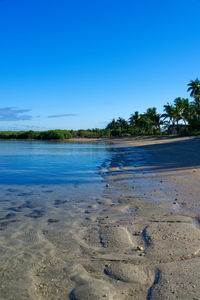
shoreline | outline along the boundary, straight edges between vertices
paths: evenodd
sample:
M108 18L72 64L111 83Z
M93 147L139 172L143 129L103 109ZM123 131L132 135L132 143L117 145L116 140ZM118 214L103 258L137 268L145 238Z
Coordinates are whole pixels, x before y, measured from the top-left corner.
M199 198L200 160L198 154L200 139L189 137L185 138L156 140L152 139L145 140L115 139L113 145L118 148L114 160L124 160L124 165L116 169L114 165L116 161L111 162L108 172L102 173L106 186L103 199L97 199L96 204L89 206L85 216L75 227L75 244L65 260L67 271L65 287L57 281L60 290L67 292L70 300L79 300L108 299L112 300L151 299L183 299L187 300L198 299L200 292L199 282L200 252ZM48 286L47 290L42 289L43 299L55 298L54 289ZM45 281L53 276L53 270L44 266L39 274L43 273L45 268ZM38 285L44 282L39 280Z
M199 137L188 137L186 138L154 140L156 139L131 141L127 140L124 145L129 147L133 147L139 151L144 151L144 165L136 167L130 171L134 172L130 176L124 175L132 184L123 183L123 176L117 175L111 177L111 181L115 187L124 190L118 200L123 205L127 205L129 210L135 208L137 209L132 214L133 224L126 222L126 217L123 218L122 223L126 225L131 236L135 243L135 255L125 261L132 260L133 264L141 267L141 271L138 271L138 276L143 273L143 267L148 268L154 275L145 297L145 293L139 299L196 299L200 297L199 276L198 269L200 265L200 233L199 218L200 214L199 203L199 197L200 163L199 152L200 141ZM137 292L133 292L134 296L137 299ZM134 190L129 190L133 183ZM121 269L120 264L114 269ZM120 143L119 147L124 147ZM140 281L140 288L142 284Z
M144 162L143 165L125 166L119 170L112 169L103 177L110 187L105 190L105 196L106 200L99 209L99 216L92 215L92 209L90 220L86 227L85 237L89 249L99 249L90 254L87 262L79 265L77 274L83 272L82 278L78 284L76 280L69 299L101 299L102 292L99 288L100 285L108 299L114 299L118 300L125 299L197 299L200 294L199 280L200 254L199 196L200 162L198 151L200 144L200 138L186 137L188 138L166 139L158 140L152 139L135 141L125 140L114 140L122 155L126 152L127 157L133 156ZM98 279L92 281L93 277Z
M74 207L77 211L68 212L68 219L64 213L62 221L57 222L56 215L43 216L39 219L33 217L29 225L22 224L22 231L16 228L14 234L15 239L3 247L1 251L6 251L9 255L6 269L0 268L1 287L0 294L3 299L13 298L21 300L24 294L24 299L40 299L99 300L106 299L110 300L177 299L193 300L199 298L200 292L199 282L200 252L200 211L199 202L200 160L199 155L200 137L184 137L186 138L159 139L155 138L134 140L129 138L111 140L115 150L111 158L105 165L105 169L98 169L105 187L100 196L97 192L88 204L87 192L83 197L83 189L79 196L85 199L84 206L79 210L74 202ZM64 205L56 208L60 213L68 202L59 199ZM48 186L42 188L50 193ZM16 249L18 255L13 255ZM21 242L24 248L20 248ZM49 196L45 193L44 198Z
M172 135L155 136L157 135L153 136L135 136L113 137L109 137L85 138L77 137L79 138L59 139L33 139L7 138L0 138L0 141L24 141L53 142L80 142L82 143L87 142L85 143L92 142L107 142L111 143L117 141L117 143L124 142L124 141L129 142L136 141L140 141L142 142L150 140L155 141L164 140L185 139L200 138L200 135L190 135L186 136Z

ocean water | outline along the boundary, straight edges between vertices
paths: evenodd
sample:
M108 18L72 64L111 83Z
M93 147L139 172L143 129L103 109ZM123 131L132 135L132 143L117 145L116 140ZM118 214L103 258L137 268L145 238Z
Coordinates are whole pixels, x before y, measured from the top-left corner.
M30 274L34 273L35 268L51 258L55 259L55 247L61 247L66 252L66 245L61 246L64 236L71 234L76 235L76 228L80 228L78 224L83 216L85 217L85 210L97 200L102 197L105 184L103 177L101 175L100 170L105 163L110 161L113 155L113 151L112 147L104 143L74 143L27 141L0 141L0 299L32 299L33 292L31 288L33 284L33 278ZM47 236L47 232L51 232L54 242L49 243Z
M15 231L25 224L29 226L31 222L37 222L37 224L59 222L72 222L72 216L77 219L77 214L81 216L87 207L93 204L102 197L105 189L106 183L104 179L106 175L112 176L112 172L108 169L117 168L121 171L124 167L140 165L143 158L137 154L137 159L133 154L133 150L126 147L125 149L116 147L105 143L82 143L60 142L20 141L0 141L0 232L6 232L6 230Z
M113 154L113 149L108 145L101 143L73 143L51 142L23 141L0 141L0 203L1 207L0 220L0 229L6 228L10 223L19 222L21 217L33 218L40 218L44 215L56 214L58 207L62 207L67 211L87 205L91 202L94 197L101 193L103 186L103 180L99 172L101 166L110 160ZM60 218L58 212L56 217Z
M95 144L89 143L85 144L81 143L44 142L30 141L0 141L0 183L12 185L15 184L20 185L63 184L67 185L71 183L73 184L97 182L99 181L98 167L113 154L110 146L104 144L96 143Z
M74 264L92 250L85 244L84 235L91 224L91 215L101 219L101 213L104 209L101 204L109 195L109 191L114 189L107 189L106 185L110 178L115 177L116 173L124 173L134 172L128 168L140 165L144 159L140 151L125 147L117 147L104 143L75 143L24 141L0 141L0 299L67 299L66 290L70 290L70 283L66 284L64 279L61 275L65 265L67 270L73 259ZM59 289L54 286L52 280L56 273L59 280ZM42 298L37 298L42 294ZM120 184L118 188L120 193Z

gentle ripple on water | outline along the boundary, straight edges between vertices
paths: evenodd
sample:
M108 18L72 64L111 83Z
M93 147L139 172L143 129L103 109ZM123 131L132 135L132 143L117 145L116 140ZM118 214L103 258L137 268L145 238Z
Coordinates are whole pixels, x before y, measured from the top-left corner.
M0 262L0 299L38 299L32 282L38 281L33 276L40 265L51 263L63 259L67 261L67 253L73 252L78 255L81 247L75 236L77 231L82 230L82 219L87 220L86 214L89 213L88 207L94 207L103 198L105 186L104 178L108 173L111 177L116 167L121 172L130 172L128 168L133 166L132 152L128 150L126 155L120 150L114 149L110 145L99 143L92 144L60 143L28 141L0 141ZM136 161L142 161L142 156L138 155ZM105 172L100 171L105 168Z
M98 143L94 144L63 143L21 141L0 141L0 201L1 205L0 220L0 230L5 229L9 224L17 222L26 218L31 219L39 219L45 215L49 217L53 216L59 218L73 212L76 213L93 199L95 196L103 190L102 179L99 173L99 167L105 160L110 158L112 154L112 150L110 146Z

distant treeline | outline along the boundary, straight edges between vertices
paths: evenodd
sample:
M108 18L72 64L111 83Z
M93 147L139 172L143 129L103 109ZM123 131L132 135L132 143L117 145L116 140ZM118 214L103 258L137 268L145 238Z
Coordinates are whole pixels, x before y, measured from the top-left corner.
M0 138L3 139L26 139L43 140L47 140L64 139L68 139L72 137L70 131L66 130L57 130L39 131L34 131L30 130L28 131L0 131Z
M128 121L122 118L114 119L103 129L73 130L61 130L35 131L0 131L0 139L23 139L46 140L61 140L73 138L96 138L111 137L132 136L165 135L175 134L184 135L195 135L200 134L200 82L197 78L196 80L191 80L188 86L188 90L194 101L190 101L186 98L177 97L172 104L168 103L164 106L164 113L162 114L158 113L156 107L148 108L146 112L141 114L137 111L131 115Z
M96 129L80 130L74 131L76 130L63 130L57 129L59 130L38 131L31 131L33 130L25 131L0 131L0 139L15 139L46 140L61 140L73 138L84 138L82 137L92 138L107 137L111 136L110 134L110 130L104 129Z

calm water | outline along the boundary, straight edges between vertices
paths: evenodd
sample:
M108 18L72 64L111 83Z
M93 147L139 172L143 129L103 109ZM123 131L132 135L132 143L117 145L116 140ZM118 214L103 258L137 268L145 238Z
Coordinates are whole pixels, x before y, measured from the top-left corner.
M102 165L112 160L113 152L110 146L103 144L87 144L16 141L0 141L0 264L0 299L38 299L38 295L34 296L37 281L35 275L36 269L52 260L58 259L67 249L70 236L76 237L76 231L81 227L80 222L88 216L85 212L89 205L100 199L105 187L105 183L99 171Z
M98 170L107 162L112 160L113 151L110 146L103 144L61 143L26 141L0 141L0 203L1 207L0 214L0 230L6 230L9 228L19 226L21 222L28 222L34 219L44 218L51 223L51 218L57 218L55 222L67 219L70 220L69 215L81 214L88 205L101 195L105 184Z
M39 225L52 223L67 224L71 224L78 216L82 217L89 205L94 204L100 199L104 197L105 183L103 175L100 171L102 168L108 170L109 167L119 167L133 165L133 153L127 148L123 150L104 143L73 143L51 142L23 141L0 141L0 230L2 234L8 232L10 234L20 230L21 226L35 226L35 222ZM140 164L141 159L138 155L135 164ZM113 172L108 172L111 176Z
M57 290L57 284L51 291L52 278L62 273L64 266L70 266L72 257L76 263L77 258L91 250L84 239L84 235L88 228L88 224L94 224L90 216L101 219L101 213L105 208L102 204L113 188L105 189L107 180L115 174L109 167L118 168L117 172L129 172L125 167L141 164L144 156L136 150L127 148L113 147L106 144L88 144L17 141L0 141L0 277L0 299L32 300L39 299L67 299L66 288L70 289L63 278L57 281L60 285L58 292L64 291L64 295L52 296ZM48 284L50 296L38 298L39 290Z
M105 188L105 181L100 171L102 168L108 170L109 167L119 167L136 165L140 164L143 159L140 155L134 156L132 150L128 148L123 149L114 147L104 143L75 143L24 141L0 141L0 230L6 230L11 227L16 228L20 222L24 223L29 222L34 219L45 218L46 222L51 222L52 217L57 221L70 221L69 215L82 214L89 204L93 203L103 196L103 192Z
M15 185L50 184L63 184L67 185L71 183L77 184L85 183L89 183L100 180L98 169L102 164L104 162L110 158L112 154L112 149L104 144L90 144L62 143L18 141L0 141L0 183L3 184Z

